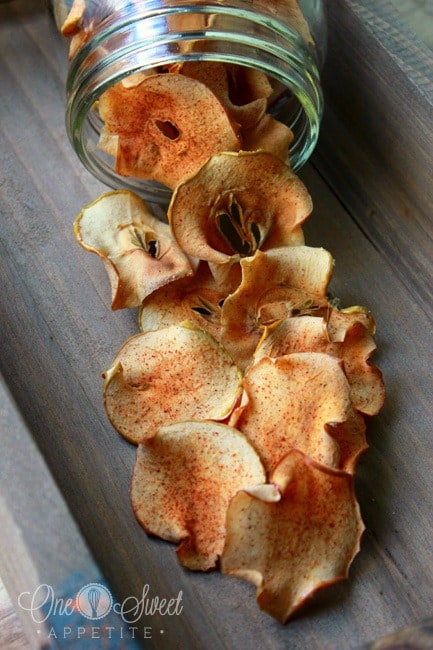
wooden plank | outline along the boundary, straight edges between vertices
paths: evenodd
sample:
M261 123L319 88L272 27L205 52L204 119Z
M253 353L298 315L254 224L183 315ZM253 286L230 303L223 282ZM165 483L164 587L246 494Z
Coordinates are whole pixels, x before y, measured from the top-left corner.
M398 20L396 9L387 2L337 0L327 4L329 25L329 54L323 77L327 108L314 163L344 204L349 207L360 228L389 261L394 271L415 295L420 305L431 304L433 283L431 262L433 250L433 186L431 179L433 140L433 52L412 36Z
M172 547L146 536L132 516L128 492L135 451L108 424L101 401L101 371L108 366L121 343L137 330L135 311L112 313L109 308L109 287L100 260L77 247L71 227L76 213L105 189L82 169L65 138L63 122L64 85L63 48L42 11L42 3L18 1L0 8L0 89L0 147L3 155L0 195L0 270L2 279L0 321L3 343L0 352L0 369L89 547L119 598L140 594L147 583L153 596L174 597L182 590L184 608L180 617L147 617L145 622L153 628L152 646L166 648L354 648L432 615L433 548L425 541L431 539L431 480L433 461L431 445L431 346L426 334L431 328L431 315L420 302L411 277L395 273L393 261L384 254L373 236L367 236L356 205L352 217L312 167L302 174L315 200L316 210L306 230L308 243L328 247L337 261L333 290L345 304L364 303L372 308L378 322L378 362L384 372L388 388L388 400L380 416L369 424L370 450L361 463L357 487L367 529L360 554L352 567L350 580L338 586L290 624L283 627L257 610L251 585L216 574L198 575L180 569ZM415 237L417 223L405 226Z
M92 583L112 592L94 561L59 491L3 380L0 375L0 446L2 450L0 457L0 517L1 525L0 550L0 648L42 648L56 640L50 647L63 648L77 636L88 622L77 612L63 612L59 604L75 598L81 589ZM112 626L112 643L104 647L128 650L138 649L129 628L114 611L109 611L104 623Z
M5 588L4 584L0 582L0 647L10 650L31 650L32 646L29 643L20 620L17 615L14 607Z

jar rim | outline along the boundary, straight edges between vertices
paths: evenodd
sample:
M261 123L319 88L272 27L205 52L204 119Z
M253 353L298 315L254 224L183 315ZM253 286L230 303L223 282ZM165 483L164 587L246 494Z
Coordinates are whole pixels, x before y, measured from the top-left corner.
M184 61L214 61L242 65L259 70L279 81L299 103L292 119L301 123L288 156L292 167L296 172L310 156L317 142L323 109L323 100L317 63L312 50L294 29L282 23L251 11L225 5L184 5L163 7L164 18L173 15L178 16L179 8L192 13L199 7L199 13L216 13L229 19L230 28L198 30L193 32L175 31L163 35L157 43L143 36L111 52L107 44L119 34L119 30L140 26L142 34L154 34L158 32L160 13L150 9L133 12L119 24L115 21L118 16L110 16L89 44L85 45L72 62L68 78L67 91L66 130L75 150L86 167L97 177L111 187L126 186L150 200L165 204L169 201L171 190L153 182L118 175L112 167L89 141L98 129L98 124L91 117L92 108L105 90L133 72ZM206 51L190 50L184 46L190 41L206 43Z

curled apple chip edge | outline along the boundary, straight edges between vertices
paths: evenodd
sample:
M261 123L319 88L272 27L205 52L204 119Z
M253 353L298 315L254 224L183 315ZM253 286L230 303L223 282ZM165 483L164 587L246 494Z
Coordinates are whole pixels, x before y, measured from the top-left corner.
M316 248L298 245L283 247L265 251L256 251L253 257L241 259L242 280L239 286L224 302L221 315L222 335L221 341L241 369L245 370L251 362L255 350L263 334L265 327L290 315L294 311L308 313L327 304L326 293L333 269L334 261L330 253L322 248Z
M230 118L220 101L206 85L192 78L173 73L162 73L145 76L139 84L126 87L120 81L109 88L99 98L99 114L104 123L102 132L105 139L108 135L119 136L115 169L121 175L157 181L173 189L184 179L192 175L211 155L221 151L238 151L241 147L237 126Z
M120 349L109 369L104 374L103 399L108 418L118 433L131 442L137 444L153 438L161 423L167 424L186 419L205 420L223 420L229 416L240 395L242 378L240 372L227 353L212 336L192 323L186 322L154 331L140 333L129 338Z
M223 265L253 255L256 250L303 244L302 224L312 212L312 201L306 187L290 167L274 155L266 151L242 152L225 152L214 155L191 176L179 184L174 191L168 210L168 218L174 237L184 251L210 263Z
M179 544L177 552L180 563L191 570L207 571L214 568L223 549L225 538L226 513L230 500L240 489L265 483L266 477L259 456L243 435L222 423L187 421L161 427L149 442L138 447L131 488L131 501L136 518L148 533Z
M340 423L335 423L325 426L328 433L338 445L340 454L340 458L339 469L349 474L354 474L360 457L368 449L368 445L366 435L366 425L364 417L352 407L349 411L347 421Z
M217 283L211 273L207 264L201 261L194 276L182 278L162 287L154 292L144 300L139 310L138 317L139 327L141 331L155 330L189 320L210 333L218 342L221 337L221 308L225 299L233 289L231 283L225 284Z
M344 339L347 331L351 325L358 322L362 324L370 336L374 337L376 333L376 324L372 313L366 306L352 306L340 309L334 308L330 304L323 316L326 320L327 326L327 332L330 340L342 342Z
M95 253L102 258L110 280L112 291L112 309L140 306L146 297L160 287L182 277L194 275L195 269L194 261L181 250L171 235L169 226L153 216L143 200L132 192L125 190L119 190L106 193L84 208L75 220L74 230L78 243L87 250Z
M272 117L269 113L265 113L256 123L243 129L242 132L242 143L243 149L248 151L265 150L280 158L283 162L287 161L289 154L289 148L295 138L292 130L288 126Z
M230 417L229 424L240 430L250 441L257 450L267 471L271 472L291 449L295 448L322 464L335 469L340 469L340 450L338 442L330 434L332 428L326 425L346 423L351 414L350 389L339 359L320 352L299 352L273 359L265 357L248 369L243 379L243 387L245 396Z
M73 0L71 7L67 16L60 29L62 35L67 37L75 35L79 30L84 15L86 11L86 0Z
M274 502L263 500L245 491L241 491L231 500L227 515L227 535L221 559L221 572L251 581L257 588L256 596L260 608L282 623L286 623L317 591L347 578L351 563L360 549L360 543L364 528L354 490L352 476L343 472L324 467L294 449L280 463L273 472L270 482L277 485L282 497Z
M221 102L234 122L239 125L242 144L242 149L246 149L243 135L244 129L253 128L265 114L267 107L267 99L271 94L273 89L265 73L258 70L254 70L240 65L221 63L217 61L185 61L179 68L179 73L205 84Z
M306 315L293 318L287 318L266 328L254 354L255 363L265 356L274 358L295 352L323 352L342 359L344 370L349 382L353 407L362 413L369 415L374 415L378 413L384 401L384 386L382 372L368 360L376 349L373 338L366 327L364 319L357 321L354 312L349 319L345 319L344 336L343 340L333 340L334 332L338 339L344 327L339 326L338 332L332 331L323 317Z
M383 405L385 398L385 390L382 371L368 360L376 349L374 339L365 329L362 323L353 323L347 331L343 342L341 356L344 361L345 370L351 389L352 400L354 408L364 414L372 416L378 414Z

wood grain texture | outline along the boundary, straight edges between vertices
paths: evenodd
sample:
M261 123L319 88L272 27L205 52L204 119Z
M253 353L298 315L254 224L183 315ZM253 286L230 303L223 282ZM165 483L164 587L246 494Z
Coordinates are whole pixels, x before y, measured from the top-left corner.
M418 38L424 41L433 51L433 3L429 0L391 0L393 5L398 10L400 16Z
M137 331L136 312L110 312L110 287L99 259L77 247L71 225L80 208L106 190L81 167L65 136L63 123L65 52L39 1L19 1L0 7L0 149L3 157L0 190L0 269L2 281L0 296L0 369L88 545L119 598L139 594L146 583L154 596L175 597L182 589L184 609L180 617L145 619L153 629L153 639L142 644L147 648L246 648L351 650L431 616L433 605L433 570L431 481L433 466L431 436L432 410L430 269L426 261L424 300L419 299L421 281L404 269L411 264L409 246L399 248L402 268L397 273L393 250L383 250L388 222L376 227L374 216L365 214L362 201L343 204L311 166L302 175L312 193L316 209L307 229L307 243L328 247L337 260L332 290L345 304L368 304L378 321L378 363L384 372L389 397L382 412L369 426L370 449L361 462L357 488L367 529L360 554L352 567L349 580L327 592L293 622L283 627L257 610L252 585L217 574L191 574L179 568L172 546L147 537L132 516L128 494L135 449L119 437L108 424L102 405L100 375L125 339ZM402 227L409 242L426 226L427 206L419 196L420 217L405 220L400 210L390 222L397 232Z
M0 581L0 648L4 648L8 650L31 650L31 646L28 641L20 621L17 616L14 607L4 586Z
M394 271L415 295L420 305L431 305L433 281L431 260L433 251L433 185L431 181L433 142L433 53L404 30L403 24L398 22L395 9L385 0L379 3L362 0L338 0L326 3L329 25L329 57L322 76L327 107L314 163L345 205L349 207L359 227L389 261Z

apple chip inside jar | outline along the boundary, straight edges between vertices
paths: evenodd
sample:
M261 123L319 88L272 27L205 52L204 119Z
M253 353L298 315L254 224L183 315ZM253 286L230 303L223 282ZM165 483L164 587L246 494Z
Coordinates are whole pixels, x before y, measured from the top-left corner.
M175 238L186 253L215 264L225 264L230 261L253 255L256 250L303 243L302 224L312 211L312 200L304 185L285 163L269 152L258 151L254 152L223 153L213 156L190 178L181 183L175 190L168 211L168 217Z
M86 0L73 0L71 8L66 18L61 27L61 34L64 36L71 36L77 33L79 29L84 15L86 11Z
M224 573L246 579L257 586L257 600L260 608L284 624L298 609L320 589L346 578L351 562L359 550L361 536L364 530L350 475L321 466L297 451L293 451L285 457L274 471L271 480L280 489L281 497L277 502L264 501L258 497L259 492L240 491L230 502L227 519L227 536L221 560L221 566Z
M212 422L198 422L188 421L161 427L150 442L138 447L137 458L132 480L131 497L134 512L138 520L147 532L172 542L180 542L177 552L181 564L189 569L206 571L214 567L224 547L226 514L230 500L240 489L265 482L265 474L258 455L242 434L228 426Z
M230 414L241 392L241 374L223 348L209 334L189 323L184 323L156 331L150 331L133 336L121 347L109 370L105 372L104 401L109 419L119 433L133 443L140 443L154 436L160 425L188 419L202 420L207 419L222 420Z
M333 267L333 258L325 249L300 246L278 248L264 252L258 250L254 256L241 260L242 274L242 281L237 290L227 297L223 304L221 317L222 333L221 341L242 370L247 367L266 327L295 313L308 313L327 304L326 293Z
M271 3L266 0L253 0L253 6L256 6L260 10L273 15L280 20L287 22L301 37L308 45L313 45L314 41L310 31L308 23L304 16L297 0L273 0Z
M85 249L97 254L104 260L111 283L113 309L139 306L144 298L160 287L181 277L192 275L194 271L191 261L182 251L172 237L168 226L153 216L142 199L131 192L125 191L113 191L105 194L82 210L75 223L75 233L78 241Z
M178 74L167 73L147 76L139 84L126 87L120 82L112 86L99 98L99 110L101 118L105 123L102 132L102 144L108 136L117 136L116 171L122 175L157 181L171 188L189 176L213 154L222 151L237 151L241 147L236 127L218 99L205 85L194 79ZM112 154L112 141L108 138L109 145L107 152Z
M290 354L276 359L264 358L249 369L243 380L244 392L242 403L232 415L230 423L244 433L258 451L267 470L271 471L292 448L298 449L318 462L337 469L341 466L339 445L328 432L326 424L342 423L348 420L351 411L349 385L343 371L341 362L329 355L317 352Z

